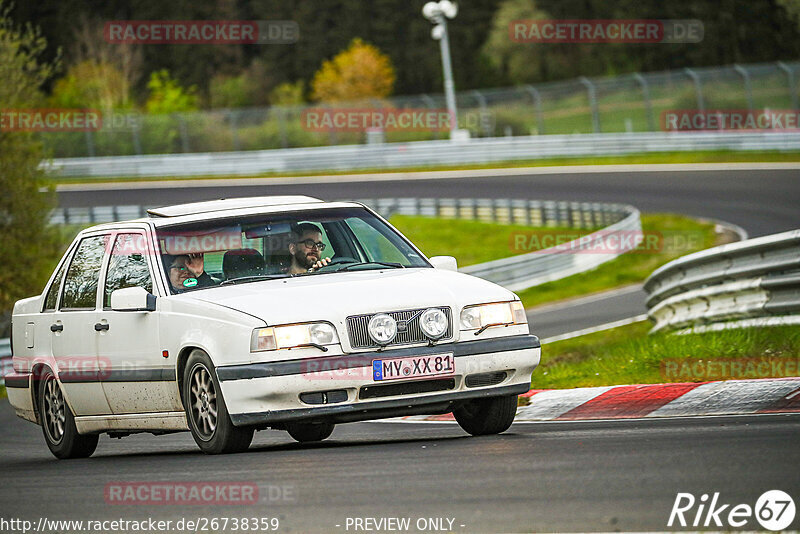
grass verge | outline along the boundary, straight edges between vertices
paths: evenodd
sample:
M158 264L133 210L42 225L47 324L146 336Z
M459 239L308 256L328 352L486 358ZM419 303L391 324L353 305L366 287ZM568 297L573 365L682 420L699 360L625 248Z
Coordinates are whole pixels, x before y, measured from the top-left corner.
M507 225L468 220L446 219L416 216L395 215L390 218L390 222L424 252L427 256L446 255L457 257L459 267L486 262L528 252L528 250L513 248L513 239L515 235L530 233L533 230L543 230L521 225ZM591 229L547 228L547 232L556 234L583 235L591 232Z
M644 281L655 269L676 258L704 249L730 242L731 236L716 232L714 223L697 221L688 217L671 214L643 214L641 218L644 236L656 236L654 246L632 251L601 265L595 269L550 282L518 292L526 308L590 294Z
M0 385L0 398L4 398L7 396L6 389L4 385Z
M592 270L518 292L526 308L605 290L643 281L654 269L680 256L724 243L730 239L715 232L715 224L672 214L643 214L642 225L645 236L656 236L652 243L639 250L627 253ZM456 257L460 267L507 257L535 250L533 241L527 241L523 247L515 246L515 236L530 236L532 232L545 231L547 236L562 234L572 238L590 231L558 228L537 229L523 226L494 224L472 221L402 216L393 216L390 221L427 255L451 255Z
M553 389L612 385L675 382L701 382L730 379L769 378L800 375L800 329L790 326L740 329L684 335L675 335L663 333L648 335L651 324L645 321L580 337L544 345L542 351L542 363L533 373L531 386L535 389Z
M336 170L268 173L253 175L221 175L134 177L67 177L53 176L52 180L53 184L66 184L120 182L139 182L173 180L224 179L298 177L382 173L382 174L435 171L479 170L483 169L585 165L650 164L764 162L800 162L800 152L762 151L745 152L725 151L697 151L695 152L679 152L647 153L610 156L548 158L479 164L432 166L416 166L387 169Z

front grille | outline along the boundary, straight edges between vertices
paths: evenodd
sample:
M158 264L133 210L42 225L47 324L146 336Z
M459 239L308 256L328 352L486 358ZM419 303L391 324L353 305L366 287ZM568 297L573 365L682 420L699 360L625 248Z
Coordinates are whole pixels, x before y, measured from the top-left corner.
M466 386L470 388L477 387L483 387L497 384L505 380L507 376L506 371L501 371L497 372L492 372L468 375L465 380Z
M419 316L426 308L420 309L386 312L398 322L398 333L389 346L425 342L429 340L419 326ZM353 316L347 317L347 327L351 345L354 349L379 347L379 345L372 340L368 333L368 323L375 314ZM447 307L439 307L446 315L448 322L448 327L442 339L452 338L453 328L451 309ZM400 322L407 322L405 331L401 331Z
M364 399L413 394L425 393L450 390L455 388L455 379L451 378L447 379L423 380L393 384L362 386L360 389L359 399Z

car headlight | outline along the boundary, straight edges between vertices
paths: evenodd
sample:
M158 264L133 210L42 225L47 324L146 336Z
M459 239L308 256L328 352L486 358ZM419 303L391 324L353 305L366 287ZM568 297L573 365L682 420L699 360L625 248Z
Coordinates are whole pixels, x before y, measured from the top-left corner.
M440 338L446 333L448 326L448 321L444 312L437 308L429 308L420 315L419 323L420 327L427 336L432 339L436 339Z
M339 340L335 329L330 323L308 323L254 329L251 340L251 352L265 351L297 347L312 346L327 352L326 345L337 344Z
M389 343L395 338L397 331L397 325L395 320L387 314L383 313L380 313L373 316L368 323L368 334L373 340L380 345L385 345Z
M478 334L490 326L504 326L516 324L527 324L527 321L523 305L520 301L505 302L479 305L466 307L462 310L460 318L461 328L465 330L471 330L478 329Z

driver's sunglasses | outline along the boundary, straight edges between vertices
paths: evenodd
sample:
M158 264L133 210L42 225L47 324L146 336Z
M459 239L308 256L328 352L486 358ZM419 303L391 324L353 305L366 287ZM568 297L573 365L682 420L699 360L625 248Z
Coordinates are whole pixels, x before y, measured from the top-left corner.
M188 269L189 268L184 265L171 265L170 267L171 271L173 269L177 269L181 271L187 271Z
M302 244L309 249L315 248L320 251L324 251L326 247L325 243L321 242L315 242L310 239L297 242L297 244Z

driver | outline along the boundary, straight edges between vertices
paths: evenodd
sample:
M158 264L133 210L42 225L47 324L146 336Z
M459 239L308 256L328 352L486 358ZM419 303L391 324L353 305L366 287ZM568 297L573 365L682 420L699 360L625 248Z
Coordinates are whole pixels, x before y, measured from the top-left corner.
M202 252L193 254L177 255L162 254L162 261L173 289L178 292L198 287L207 287L217 285L217 281L204 271L204 260Z
M291 263L287 271L290 274L300 274L318 269L330 263L330 258L320 258L320 253L325 250L326 245L321 241L322 235L321 231L315 224L309 223L300 223L293 227L292 232L292 238L288 247L291 258Z

